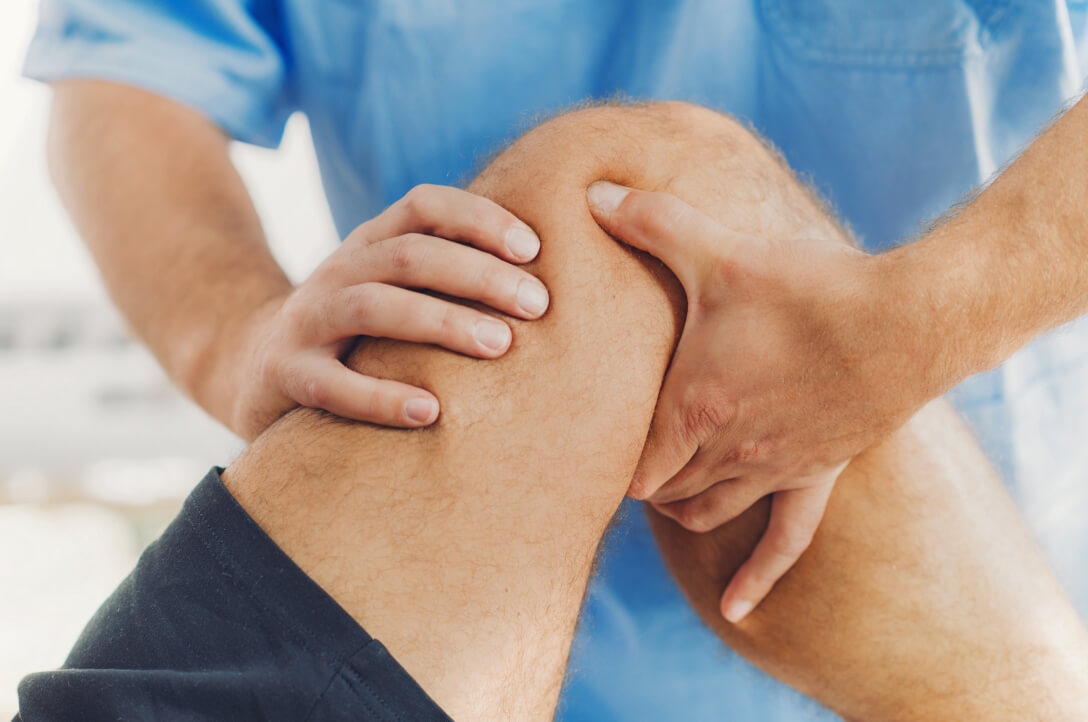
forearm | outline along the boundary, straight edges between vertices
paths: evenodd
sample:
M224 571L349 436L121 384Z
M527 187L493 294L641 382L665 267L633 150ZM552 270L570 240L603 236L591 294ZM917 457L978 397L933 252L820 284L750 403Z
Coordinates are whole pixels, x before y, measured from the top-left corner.
M185 392L223 422L231 426L230 350L238 346L245 322L265 304L290 290L290 283L269 252L258 217L242 181L230 161L226 139L216 127L195 112L152 94L105 82L78 80L57 83L49 139L50 167L58 192L96 261L110 294L136 333Z
M1088 173L1088 105L1080 101L1032 144L968 206L920 240L886 255L882 261L890 273L898 307L911 310L922 347L917 356L929 364L930 381L939 393L968 376L997 365L1032 338L1088 312L1088 195L1084 180Z

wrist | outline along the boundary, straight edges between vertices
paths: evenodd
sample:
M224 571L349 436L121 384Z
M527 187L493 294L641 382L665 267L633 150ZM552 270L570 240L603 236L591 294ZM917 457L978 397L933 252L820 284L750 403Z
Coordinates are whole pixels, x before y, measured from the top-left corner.
M975 244L970 229L957 218L936 229L920 240L877 257L881 270L881 284L888 289L887 302L895 305L905 331L902 337L905 351L913 358L921 373L920 382L931 398L941 395L965 379L1000 364L1021 342L1014 337L993 293L994 278L984 244Z
M959 319L953 284L946 284L940 274L933 271L932 267L937 261L916 244L871 257L875 271L872 276L882 340L881 348L893 370L889 376L905 396L912 411L946 392L972 373L967 358L973 356L965 347L972 339L959 337L963 319Z
M178 382L190 397L207 412L233 431L239 433L238 419L242 391L254 383L254 359L259 356L258 348L267 334L262 331L285 299L287 293L279 293L242 308L236 307L234 313L213 323L206 323L193 330L180 354Z

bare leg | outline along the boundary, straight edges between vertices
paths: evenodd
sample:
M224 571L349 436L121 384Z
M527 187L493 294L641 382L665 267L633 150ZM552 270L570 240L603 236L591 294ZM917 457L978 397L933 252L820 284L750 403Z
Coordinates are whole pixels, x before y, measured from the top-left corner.
M667 563L702 618L727 644L768 672L853 720L1079 720L1088 718L1088 644L1082 626L970 435L945 404L938 402L920 413L908 426L854 461L841 478L812 547L751 616L735 627L720 617L719 598L729 579L751 551L766 525L770 505L762 502L726 527L704 535L694 534L653 511L650 521Z
M542 239L543 249L532 269L548 284L553 301L545 319L529 324L514 322L515 346L502 360L482 363L439 349L386 341L367 342L355 354L350 364L369 372L425 385L444 401L442 416L434 428L409 432L341 422L308 410L296 412L265 433L224 476L229 489L278 544L376 638L452 716L465 719L547 719L553 715L577 618L598 541L624 494L637 461L682 316L683 295L667 271L615 243L592 221L583 196L592 172L584 141L546 126L519 141L475 181L471 189L499 201L533 226Z
M495 160L471 188L502 203L535 227L544 242L535 270L552 289L552 307L545 320L515 327L515 348L501 361L477 362L440 350L382 341L367 343L351 361L367 372L424 384L444 399L443 417L434 429L406 432L339 422L310 411L295 412L265 434L225 476L232 493L292 558L375 636L449 713L469 719L547 718L552 712L595 545L624 492L646 433L660 382L678 329L683 300L672 276L609 240L592 221L585 206L584 187L600 177L645 188L671 190L737 230L791 239L841 233L789 174L743 129L718 115L683 105L602 109L572 113L536 128ZM1026 657L1067 685L1077 683L1083 632L1009 510L1000 487L967 474L979 460L967 436L948 435L938 412L914 423L916 443L893 456L876 453L857 463L876 488L899 486L898 504L870 504L865 486L846 480L816 546L747 625L737 631L714 627L759 664L846 713L893 719L932 699L924 684L906 693L900 681L938 681L939 703L955 704L959 719L1024 718L984 706L998 680L1010 680L1021 704L1043 710L1056 696L1044 680L1024 678ZM696 536L657 522L665 553L692 600L711 622L724 578L750 547L766 518L758 508L719 534ZM1030 585L1017 604L1007 580ZM899 482L905 477L927 479L927 488ZM928 584L915 584L919 570L933 571Z
M769 505L766 500L727 526L707 535L694 534L651 510L651 523L667 564L704 620L725 642L765 670L852 719L877 720L1088 720L1088 636L977 445L946 404L937 401L901 430L854 461L843 474L820 532L808 552L751 618L734 627L719 615L719 596L766 526ZM738 210L735 188L707 187L689 165L678 165L671 189L738 232L768 235L768 211L784 208L771 235L802 239L827 230L794 179L784 180L768 167L773 159L735 138L726 161L717 150L703 151L709 167L733 166L733 181L741 181L762 211ZM748 135L724 118L706 121L726 136Z

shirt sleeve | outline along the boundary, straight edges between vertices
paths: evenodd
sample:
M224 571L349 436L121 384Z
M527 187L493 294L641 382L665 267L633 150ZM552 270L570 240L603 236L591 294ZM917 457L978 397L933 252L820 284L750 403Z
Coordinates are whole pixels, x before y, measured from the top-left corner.
M294 106L289 89L289 67L279 2L272 0L65 0L42 0L38 26L27 53L24 69L26 76L46 82L70 78L95 78L127 84L167 97L201 112L237 140L267 147L277 147Z

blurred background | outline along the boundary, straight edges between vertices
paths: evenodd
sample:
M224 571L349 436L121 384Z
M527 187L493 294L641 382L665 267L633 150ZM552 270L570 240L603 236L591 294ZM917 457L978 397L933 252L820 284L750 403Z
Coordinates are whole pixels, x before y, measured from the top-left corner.
M0 5L0 718L9 719L16 713L16 684L27 672L59 666L85 622L134 564L139 552L171 519L186 494L212 465L225 465L242 449L242 442L174 390L149 354L133 340L107 298L92 262L50 187L45 158L49 89L20 77L21 62L36 21L36 0L4 0ZM336 235L326 207L304 117L294 116L288 127L283 146L276 153L238 145L235 158L265 221L276 256L294 279L301 279L336 246Z

